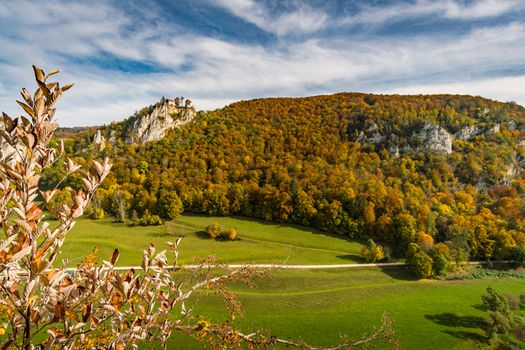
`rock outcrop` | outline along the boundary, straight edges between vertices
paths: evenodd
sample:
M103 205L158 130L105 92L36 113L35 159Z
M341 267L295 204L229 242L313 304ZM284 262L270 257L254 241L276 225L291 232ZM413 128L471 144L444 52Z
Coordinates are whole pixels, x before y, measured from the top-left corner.
M458 140L468 140L480 134L481 133L481 129L479 126L475 125L471 125L461 129L457 132L454 134L454 138Z
M499 123L491 126L487 126L473 125L463 128L454 134L454 138L460 140L466 141L471 139L476 136L481 135L486 135L499 133L501 128ZM515 129L515 122L514 127Z
M144 143L159 140L165 136L168 131L191 121L195 117L196 112L190 100L184 101L183 97L175 99L163 99L148 109L144 109L137 114L131 129L128 141L132 143Z
M443 128L438 125L426 122L421 129L413 134L412 139L417 142L418 146L417 148L439 154L448 154L452 153L452 136Z
M361 144L381 146L385 147L392 156L397 158L402 154L410 153L416 151L427 151L438 154L448 154L452 153L452 135L448 133L445 129L435 124L427 122L421 127L411 134L407 135L407 142L402 147L399 143L399 135L392 133L385 135L380 132L378 126L372 122L364 130L360 131L358 136L355 141ZM402 133L407 133L407 131L402 131Z
M102 131L98 129L93 139L93 144L97 146L102 150L105 148L105 142L106 142L105 138L102 134Z

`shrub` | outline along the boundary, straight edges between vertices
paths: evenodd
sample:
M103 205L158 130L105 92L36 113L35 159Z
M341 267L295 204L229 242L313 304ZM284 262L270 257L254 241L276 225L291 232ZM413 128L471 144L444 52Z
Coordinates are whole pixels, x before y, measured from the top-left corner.
M408 248L406 258L406 262L409 267L415 275L419 278L427 278L432 276L433 272L432 270L433 262L432 258L426 253L415 243L411 243Z
M448 272L450 267L450 263L448 259L442 254L437 254L432 257L433 262L432 267L433 270L436 276L445 276Z
M383 248L379 245L378 245L371 239L367 240L367 245L362 248L361 253L362 256L365 261L370 262L375 262L383 260L385 258L385 254Z
M238 236L238 232L237 228L233 227L229 229L227 235L229 240L236 240Z
M215 222L206 227L206 232L210 238L215 239L220 236L221 232L221 228L219 224Z
M93 208L89 214L88 216L90 219L97 220L102 220L105 218L105 214L104 209L100 208Z
M156 226L164 224L162 220L158 215L152 214L147 210L145 210L145 211L141 218L136 218L131 221L130 225L133 226Z
M450 261L451 259L449 249L447 245L443 243L436 243L432 248L430 252L430 256L432 257L433 263L433 270L435 275L440 276L445 276L448 272L450 268Z

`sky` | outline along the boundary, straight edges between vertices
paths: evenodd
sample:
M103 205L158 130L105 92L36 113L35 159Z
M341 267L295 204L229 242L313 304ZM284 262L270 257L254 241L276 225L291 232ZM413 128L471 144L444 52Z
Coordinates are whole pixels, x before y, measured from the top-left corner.
M22 86L34 90L32 63L47 71L58 68L62 71L57 77L61 83L76 83L58 102L57 118L62 126L102 125L127 118L140 108L155 103L162 96L191 98L198 110L214 110L237 100L281 96L305 96L346 92L417 94L452 93L478 95L502 101L513 101L525 106L525 0L311 0L307 1L285 0L144 0L99 1L45 0L0 0L0 109L15 117L22 113L15 101Z

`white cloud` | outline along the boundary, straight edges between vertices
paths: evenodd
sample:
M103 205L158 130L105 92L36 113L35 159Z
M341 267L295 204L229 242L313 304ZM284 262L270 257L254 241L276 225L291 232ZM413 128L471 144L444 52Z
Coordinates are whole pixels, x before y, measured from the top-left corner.
M266 31L279 35L284 35L292 33L300 34L303 33L312 33L324 27L327 23L328 15L319 9L315 9L303 3L287 2L293 5L293 9L284 13L276 14L263 5L253 0L219 0L213 3L223 7L235 15L249 22Z
M387 6L363 6L359 12L352 16L337 21L337 25L348 24L381 24L388 21L405 19L431 15L451 19L472 20L486 18L496 17L512 11L525 8L525 3L521 0L477 0L467 3L460 0L417 0L414 2L402 2Z
M443 11L445 16L450 18L472 19L490 17L495 17L516 9L521 7L523 9L523 1L519 0L478 0L470 4L464 4L453 1L445 1Z
M345 91L406 92L442 92L473 93L506 101L513 100L525 105L523 77L485 78L487 73L524 66L525 58L525 24L521 22L478 28L459 36L435 36L422 34L411 37L366 37L351 40L339 37L317 38L312 34L303 41L287 40L285 36L270 46L244 44L188 33L182 34L171 24L160 21L147 21L130 32L129 25L135 21L130 15L110 6L82 6L77 3L64 3L64 7L72 6L71 13L81 19L82 24L75 24L66 8L52 14L59 1L54 0L29 11L28 7L36 5L21 1L12 6L0 7L0 18L8 24L0 32L0 45L4 54L0 63L0 106L9 113L20 114L15 101L19 88L32 82L31 64L36 63L47 69L64 68L59 80L76 84L59 103L58 119L65 125L95 125L123 119L141 107L155 102L161 96L183 96L191 98L199 109L215 109L235 100L271 96L300 96ZM112 55L156 66L163 73L122 72L76 61L80 58L88 60L101 54ZM248 0L237 0L243 6L251 6ZM181 71L179 67L191 65L191 69ZM29 17L20 16L26 10ZM2 12L6 7L10 12ZM35 26L33 20L41 24Z

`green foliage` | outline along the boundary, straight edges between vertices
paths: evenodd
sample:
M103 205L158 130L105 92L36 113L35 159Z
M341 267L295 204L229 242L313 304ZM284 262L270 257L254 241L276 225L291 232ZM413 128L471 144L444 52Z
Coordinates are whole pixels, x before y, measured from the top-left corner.
M99 220L103 220L105 217L105 213L103 208L93 208L89 214L88 216L90 219Z
M215 239L221 235L222 229L221 231L221 226L216 222L214 222L206 227L206 232L210 238Z
M74 191L70 188L66 188L61 190L57 189L55 194L47 204L46 208L53 216L57 217L58 212L64 204L68 205L72 205L74 203L73 196Z
M499 292L488 286L487 290L487 294L482 296L482 304L488 313L489 315L489 322L485 330L487 336L490 340L497 335L495 334L504 334L511 330L515 324L513 312L510 306L508 298Z
M141 218L137 218L131 221L131 225L134 226L158 226L163 224L163 222L161 218L157 215L156 214L152 214L146 209Z
M510 278L515 279L525 279L525 274L515 271L498 270L494 269L482 268L471 269L466 275L461 276L461 279L476 279L485 280L506 279Z
M523 265L525 262L525 248L521 247L513 247L512 249L511 247L509 259L515 262L520 265Z
M236 227L233 227L229 229L227 233L227 237L228 239L234 241L232 240L237 240L238 236L238 231Z
M366 246L363 246L362 250L361 251L361 255L365 261L370 262L377 262L381 261L385 258L385 254L383 248L379 245L378 245L371 239L369 239Z
M428 278L432 276L433 272L432 268L433 266L433 262L432 258L415 243L411 243L408 248L406 258L406 262L409 267L414 274L419 278Z
M164 189L160 191L158 203L160 215L164 218L170 220L177 219L183 211L183 205L181 200L175 191L169 191Z
M433 269L435 275L440 276L445 276L449 270L450 268L450 263L446 256L442 254L437 254L432 257L432 271Z

